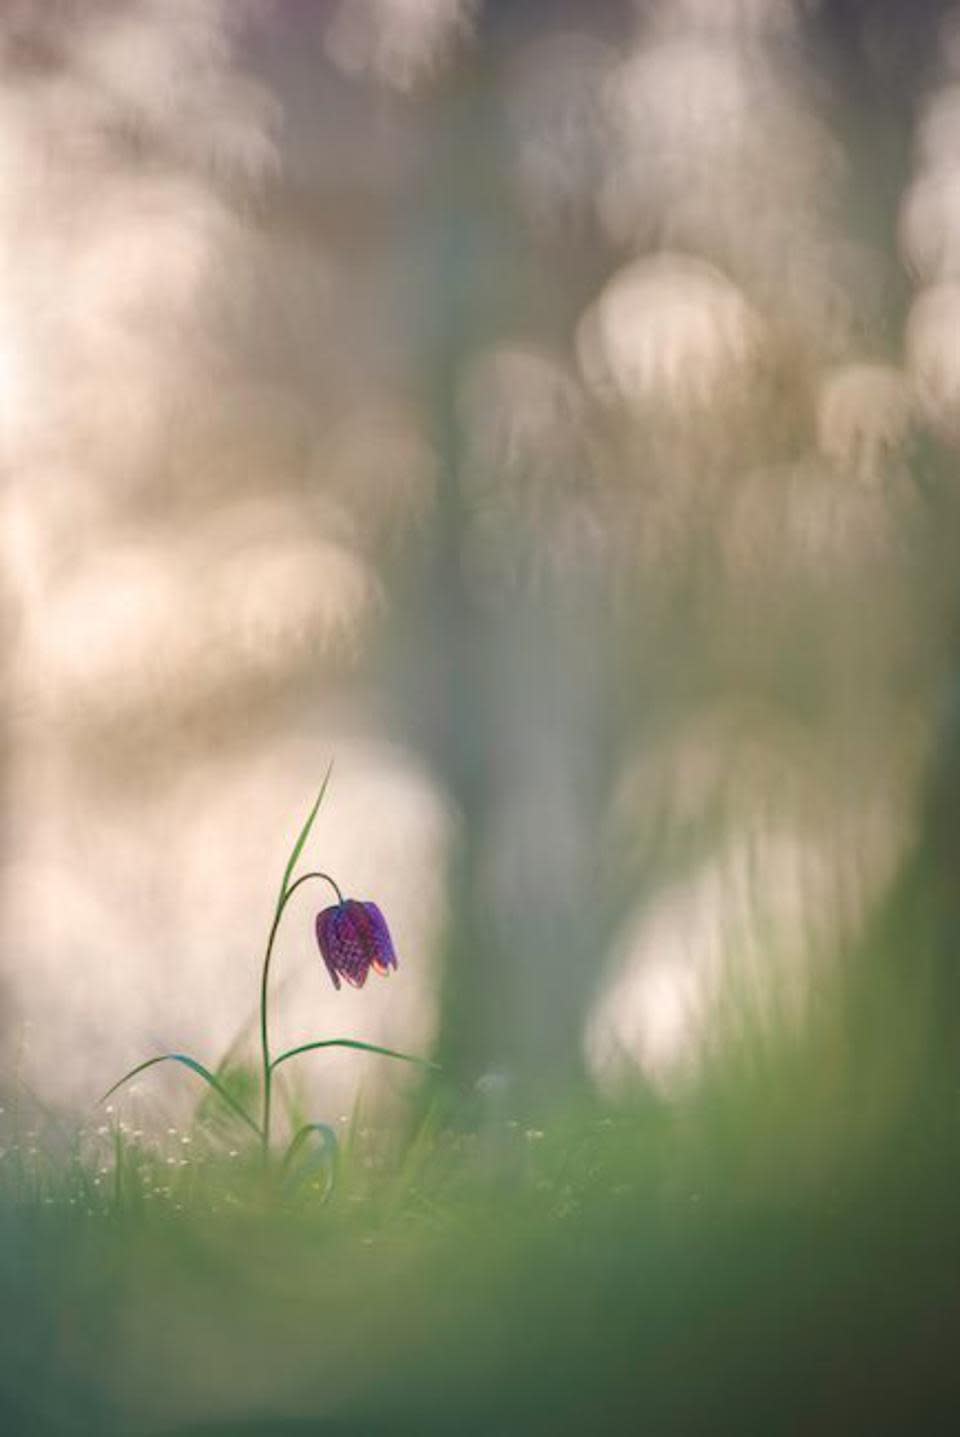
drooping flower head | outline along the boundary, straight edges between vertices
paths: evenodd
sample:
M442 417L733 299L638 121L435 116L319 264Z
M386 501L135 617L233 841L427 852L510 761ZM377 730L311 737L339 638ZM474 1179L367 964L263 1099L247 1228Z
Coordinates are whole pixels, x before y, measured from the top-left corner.
M342 977L355 988L362 988L371 969L382 976L386 976L391 968L396 969L398 962L387 924L379 907L373 902L347 899L320 912L316 920L316 934L321 953L335 987L340 990Z

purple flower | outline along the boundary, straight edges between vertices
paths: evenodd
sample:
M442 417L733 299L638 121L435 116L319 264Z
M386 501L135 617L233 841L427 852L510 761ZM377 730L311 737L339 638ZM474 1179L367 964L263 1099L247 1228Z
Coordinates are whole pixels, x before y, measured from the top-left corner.
M316 934L321 953L335 987L340 990L341 977L357 989L363 986L371 969L385 977L391 968L397 969L397 958L386 922L378 906L372 902L347 899L320 912L316 920Z

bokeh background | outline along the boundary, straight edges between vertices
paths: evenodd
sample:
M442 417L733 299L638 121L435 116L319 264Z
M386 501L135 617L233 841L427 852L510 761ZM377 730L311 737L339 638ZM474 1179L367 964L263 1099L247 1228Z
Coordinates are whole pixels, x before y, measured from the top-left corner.
M108 1080L155 1047L215 1056L252 1038L256 964L282 860L331 757L335 775L310 851L351 893L376 898L391 917L402 962L399 980L333 999L311 950L310 898L285 936L281 1032L293 1042L330 1028L440 1056L455 1083L542 1100L585 1083L612 1094L641 1080L669 1093L694 1079L737 1004L794 1023L882 910L936 824L929 796L946 793L955 734L960 384L960 12L952 5L822 0L607 0L594 4L437 0L54 0L7 3L0 18L0 438L2 442L4 863L0 907L5 1065L49 1103L85 1106ZM387 1078L355 1055L329 1059L322 1089L335 1108ZM157 1099L174 1103L178 1079L157 1077Z
M0 1427L33 1437L610 1434L909 1434L958 1431L960 993L960 4L932 0L4 0L0 34ZM437 1059L439 1076L354 1051L313 1055L279 1075L280 1118L332 1129L292 1167L269 1169L191 1074L167 1064L98 1110L96 1096L151 1052L190 1052L255 1102L259 962L284 863L330 761L334 772L304 859L386 912L401 956L398 974L335 994L312 941L320 889L297 893L275 962L274 1047L345 1035Z

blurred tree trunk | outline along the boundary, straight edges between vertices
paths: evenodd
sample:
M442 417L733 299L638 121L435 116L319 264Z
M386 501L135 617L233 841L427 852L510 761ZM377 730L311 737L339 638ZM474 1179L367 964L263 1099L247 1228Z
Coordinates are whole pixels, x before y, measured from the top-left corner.
M583 956L592 951L590 910L595 864L589 807L600 802L596 749L603 690L597 639L603 600L598 574L532 577L522 556L515 590L493 602L473 584L465 557L470 543L471 509L461 384L471 360L487 346L528 336L530 261L506 185L495 86L481 51L468 81L440 99L428 130L440 139L427 158L424 192L414 197L411 245L419 271L419 328L424 338L433 442L439 461L438 492L423 586L417 597L419 647L408 651L408 718L454 804L459 825L445 957L441 1062L454 1079L470 1083L489 1071L501 1073L530 1094L552 1090L580 1072L580 1031L596 975ZM517 542L533 556L542 536L525 531Z

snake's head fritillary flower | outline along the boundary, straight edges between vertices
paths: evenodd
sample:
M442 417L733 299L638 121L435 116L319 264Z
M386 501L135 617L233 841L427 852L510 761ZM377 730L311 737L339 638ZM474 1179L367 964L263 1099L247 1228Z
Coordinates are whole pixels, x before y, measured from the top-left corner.
M399 965L387 924L379 907L373 902L347 899L320 912L316 920L316 934L321 953L335 987L340 990L342 977L355 988L362 988L371 969L383 977Z

